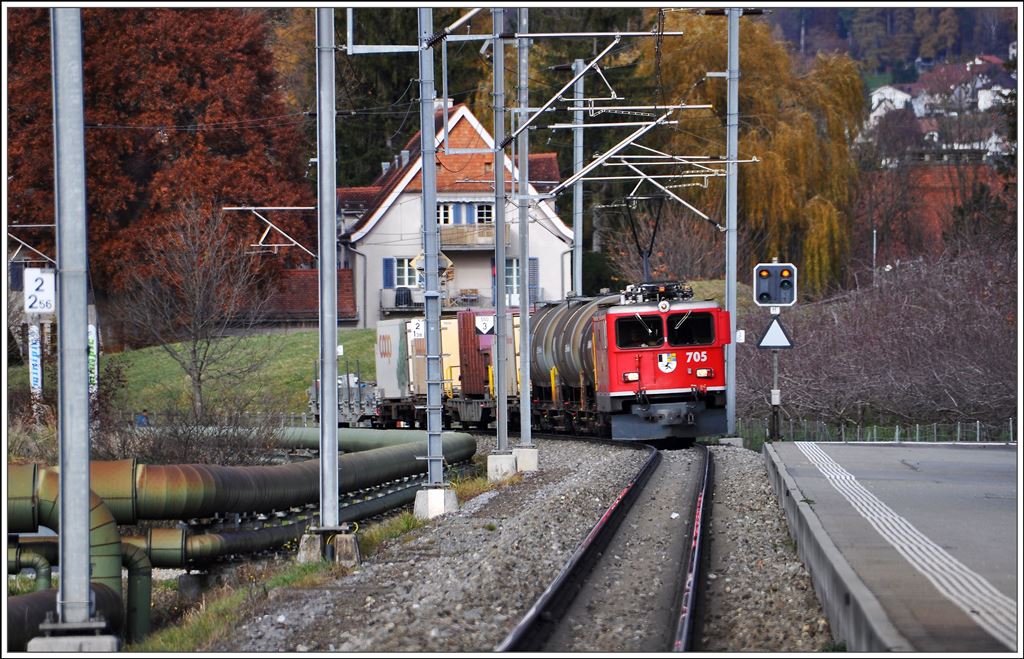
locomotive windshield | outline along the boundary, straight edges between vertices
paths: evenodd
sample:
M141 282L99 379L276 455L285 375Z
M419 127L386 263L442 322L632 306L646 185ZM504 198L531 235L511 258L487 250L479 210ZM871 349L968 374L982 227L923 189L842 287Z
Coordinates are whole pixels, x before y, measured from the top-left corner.
M621 317L616 320L616 343L619 348L639 348L659 346L663 344L664 334L662 318L658 315L645 315L635 314L631 317Z
M668 339L671 346L707 345L714 343L714 325L712 315L706 312L688 312L684 313L673 314L668 317Z

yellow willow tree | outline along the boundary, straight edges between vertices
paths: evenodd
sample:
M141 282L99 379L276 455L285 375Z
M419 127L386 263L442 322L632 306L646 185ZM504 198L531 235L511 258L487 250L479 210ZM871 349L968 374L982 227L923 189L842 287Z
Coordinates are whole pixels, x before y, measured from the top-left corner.
M818 292L841 277L848 243L850 190L858 171L849 150L863 120L863 89L856 63L844 55L823 55L799 67L782 43L773 38L768 24L759 19L745 16L740 29L740 117L739 158L758 157L759 163L739 165L738 212L740 227L749 241L741 247L741 264L775 256L801 266L801 288ZM727 70L727 18L669 11L665 16L664 31L683 31L686 36L643 40L636 74L651 81L660 93L659 101L714 105L711 111L683 111L677 116L681 123L665 131L673 153L724 155L727 91L725 78L702 78L710 71ZM724 179L716 179L706 188L690 188L684 197L724 220Z

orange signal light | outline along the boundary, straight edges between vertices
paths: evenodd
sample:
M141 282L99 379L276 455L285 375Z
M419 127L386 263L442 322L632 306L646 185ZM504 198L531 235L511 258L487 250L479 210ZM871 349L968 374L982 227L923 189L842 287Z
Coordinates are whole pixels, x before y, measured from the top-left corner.
M758 274L762 279L770 276L770 272L766 269L761 269Z
M792 273L788 268L785 268L781 270L780 275L783 277L789 277L793 274Z

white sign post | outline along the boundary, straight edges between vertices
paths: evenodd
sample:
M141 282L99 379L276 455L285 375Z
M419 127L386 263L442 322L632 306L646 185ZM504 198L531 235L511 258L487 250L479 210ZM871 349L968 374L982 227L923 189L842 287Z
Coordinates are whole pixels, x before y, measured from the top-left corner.
M772 374L772 388L770 392L772 412L770 434L771 441L779 440L779 416L781 401L781 393L778 382L778 349L789 349L793 347L793 343L787 331L781 323L777 314L773 313L772 320L758 345L759 348L772 350L773 365ZM772 307L773 311L777 308Z
M24 310L28 314L56 313L56 297L55 274L53 269L25 268L24 273Z
M474 319L475 328L477 333L485 335L492 334L495 326L495 315L477 315Z
M89 389L90 397L94 398L97 394L98 390L98 351L99 347L98 343L97 326L93 323L89 323L87 328L88 346L88 357Z
M28 345L31 403L35 423L42 421L40 416L43 387L43 376L40 324L36 321L28 326Z

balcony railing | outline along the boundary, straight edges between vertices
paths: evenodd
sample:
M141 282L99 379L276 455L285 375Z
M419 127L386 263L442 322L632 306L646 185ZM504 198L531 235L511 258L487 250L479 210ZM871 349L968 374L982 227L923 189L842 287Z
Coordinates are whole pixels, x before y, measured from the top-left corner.
M495 225L491 223L456 225L442 225L440 229L441 247L443 251L451 249L458 250L493 249L495 242ZM505 244L510 245L510 225L505 225Z
M495 303L490 289L485 290L472 288L442 288L441 295L442 311L450 313L463 309L477 308L492 309ZM417 288L407 289L408 293L403 293L401 288L396 289L380 289L380 308L382 315L386 316L395 313L413 313L422 314L424 310L424 290ZM508 294L506 302L510 309L518 309L519 301L519 294ZM544 299L540 292L536 291L533 299Z

